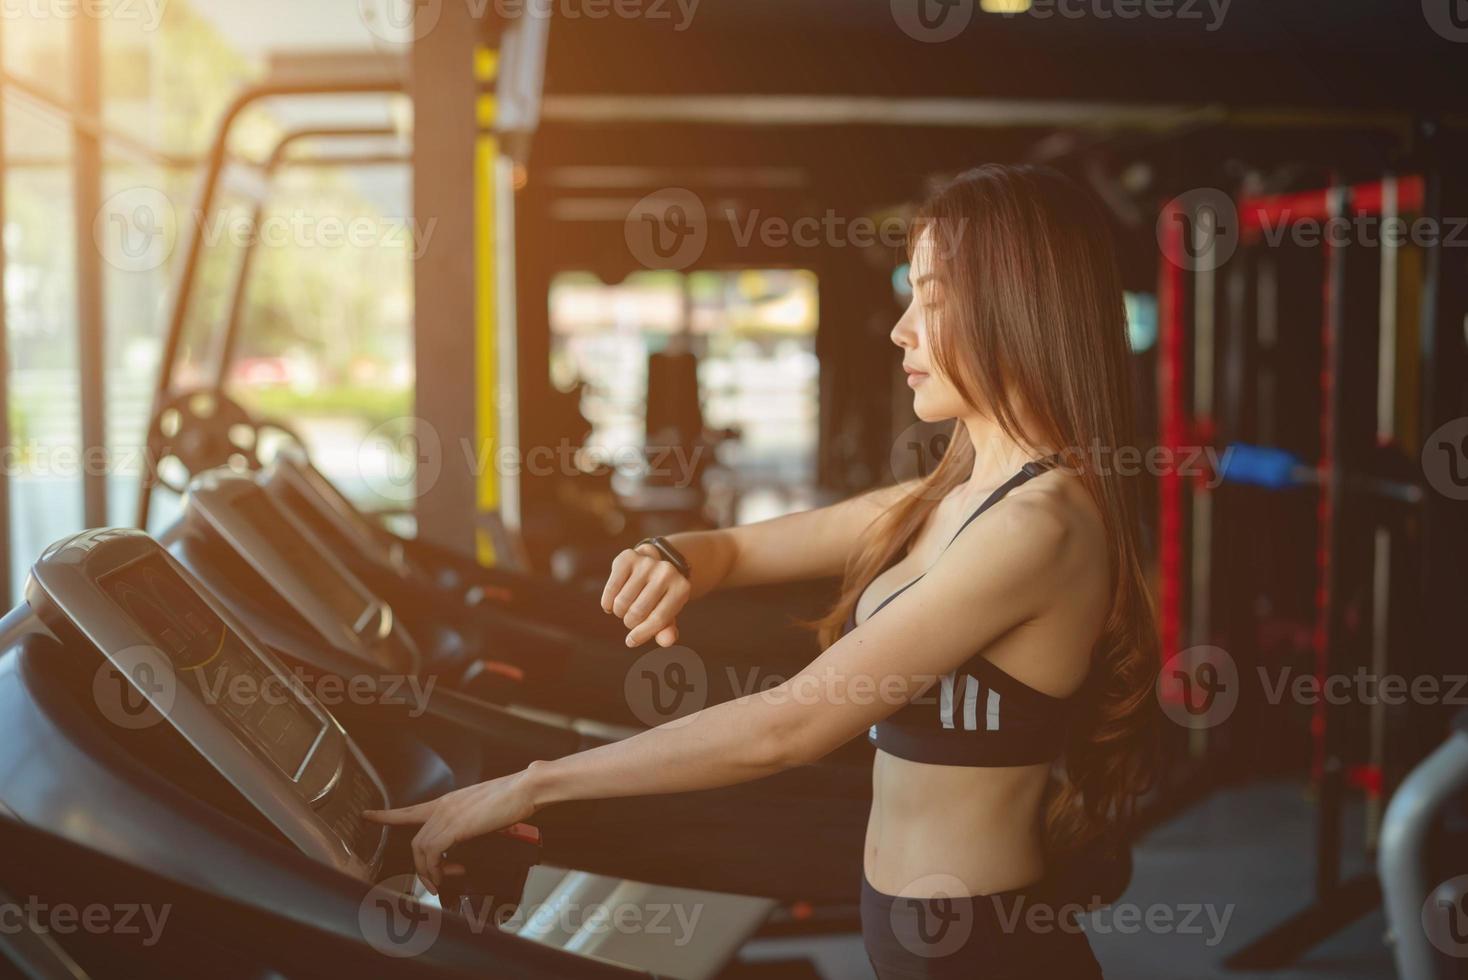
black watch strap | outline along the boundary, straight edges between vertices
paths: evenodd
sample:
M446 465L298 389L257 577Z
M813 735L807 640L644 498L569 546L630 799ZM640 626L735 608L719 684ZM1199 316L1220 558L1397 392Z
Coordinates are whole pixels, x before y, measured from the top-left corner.
M659 536L645 538L638 542L634 549L643 545L649 545L657 551L662 559L670 563L685 578L691 582L692 576L691 566L679 550L663 537Z

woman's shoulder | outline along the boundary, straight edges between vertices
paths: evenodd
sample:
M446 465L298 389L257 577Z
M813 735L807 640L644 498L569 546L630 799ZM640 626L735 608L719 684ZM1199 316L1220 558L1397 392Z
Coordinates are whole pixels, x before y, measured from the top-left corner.
M1043 571L1052 583L1067 571L1106 556L1106 536L1100 515L1079 481L1061 472L1051 471L1031 480L1012 491L956 537L950 548L971 561L1001 562L1012 567L1016 573Z

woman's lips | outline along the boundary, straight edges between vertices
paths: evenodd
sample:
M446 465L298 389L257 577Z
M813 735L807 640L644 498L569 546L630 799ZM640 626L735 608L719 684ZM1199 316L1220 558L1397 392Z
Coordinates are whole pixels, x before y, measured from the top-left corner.
M928 373L908 370L907 375L907 382L910 387L916 387L925 382L929 377Z

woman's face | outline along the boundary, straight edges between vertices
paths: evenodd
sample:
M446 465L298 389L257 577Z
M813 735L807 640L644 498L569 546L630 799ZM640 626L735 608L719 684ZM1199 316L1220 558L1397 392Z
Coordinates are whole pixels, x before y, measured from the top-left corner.
M909 276L912 292L911 302L891 332L891 340L903 351L903 366L913 393L915 414L924 421L933 422L956 418L966 411L967 405L957 389L934 362L930 341L941 327L941 316L945 302L945 287L936 274L931 231L923 233L914 247Z

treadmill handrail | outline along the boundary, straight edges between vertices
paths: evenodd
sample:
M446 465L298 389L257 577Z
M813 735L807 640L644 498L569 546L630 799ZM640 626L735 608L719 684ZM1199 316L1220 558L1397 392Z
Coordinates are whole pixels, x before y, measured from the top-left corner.
M225 109L205 160L204 176L200 183L194 211L203 223L213 211L228 153L229 140L236 122L251 105L269 98L319 95L396 94L405 91L405 81L400 73L373 78L332 79L328 78L267 82L244 88ZM168 302L169 314L149 416L155 418L169 396L178 353L191 302L205 239L202 227L184 227L182 253ZM146 529L154 481L145 469L137 507L136 526Z
M1449 974L1423 926L1423 907L1437 883L1432 881L1425 862L1428 838L1445 803L1468 783L1468 731L1456 723L1451 735L1403 780L1387 807L1381 830L1377 861L1387 919L1395 936L1394 955L1401 980L1447 980Z

